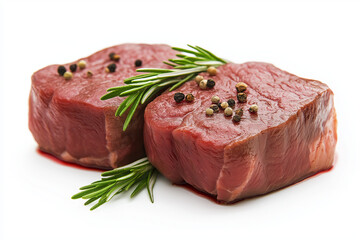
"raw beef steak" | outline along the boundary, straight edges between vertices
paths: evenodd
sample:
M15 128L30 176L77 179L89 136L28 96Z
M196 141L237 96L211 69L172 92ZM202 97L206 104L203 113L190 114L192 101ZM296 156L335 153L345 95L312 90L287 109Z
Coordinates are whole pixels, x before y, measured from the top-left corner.
M122 128L126 115L122 117L115 117L114 114L118 106L125 98L115 98L101 102L100 97L106 93L106 89L116 86L123 85L123 79L137 74L135 63L138 59L142 61L142 67L167 67L162 61L175 56L175 52L167 45L125 44L105 49L80 60L86 60L86 69L77 69L73 74L73 79L67 80L58 74L57 70L59 65L52 65L44 68L33 74L29 105L29 127L41 150L49 153L65 161L96 168L109 169L124 165L145 155L143 143L143 117L144 107L137 109L132 121L127 130L123 133ZM117 67L114 72L105 72L106 67L113 62ZM112 61L108 55L112 52L120 56L120 61ZM78 61L64 65L68 71L71 64L78 63ZM93 76L87 75L88 71L92 72Z
M213 89L201 90L193 80L175 91L185 93L192 93L196 100L192 103L185 102L177 103L173 100L174 92L165 92L147 106L145 112L144 138L147 155L152 164L164 175L174 183L187 183L199 190L215 196L220 202L227 203L249 197L267 193L294 183L318 172L332 167L337 136L336 129L337 123L333 100L333 93L328 86L318 81L301 78L281 70L270 64L251 62L243 64L227 64L218 68L218 74L212 78L217 82ZM235 123L221 111L211 116L205 115L205 109L211 105L211 97L216 94L223 102L231 98L236 100L236 90L234 85L239 82L246 82L247 103L236 102L234 109L242 108L244 113L239 123ZM247 110L251 104L258 104L258 114L251 113ZM204 74L205 79L210 76Z

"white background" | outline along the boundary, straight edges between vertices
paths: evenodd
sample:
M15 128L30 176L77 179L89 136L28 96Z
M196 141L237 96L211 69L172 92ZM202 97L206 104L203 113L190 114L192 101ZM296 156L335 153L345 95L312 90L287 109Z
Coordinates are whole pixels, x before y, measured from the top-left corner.
M360 165L359 161L360 33L360 3L353 1L244 1L142 1L76 1L65 0L61 1L1 1L0 10L0 165L0 239L138 239L142 238L155 239L245 239L360 239ZM338 121L337 163L333 170L277 192L229 206L221 206L179 187L173 186L165 178L160 178L155 187L155 203L151 204L145 191L132 200L122 196L92 212L82 205L84 201L69 199L79 187L98 179L99 172L76 169L60 165L36 154L36 144L27 127L28 96L30 88L30 77L33 72L49 64L69 62L109 46L126 42L163 43L183 47L188 43L202 46L222 57L236 62L255 61L270 62L283 69L303 77L317 79L326 83L334 90Z

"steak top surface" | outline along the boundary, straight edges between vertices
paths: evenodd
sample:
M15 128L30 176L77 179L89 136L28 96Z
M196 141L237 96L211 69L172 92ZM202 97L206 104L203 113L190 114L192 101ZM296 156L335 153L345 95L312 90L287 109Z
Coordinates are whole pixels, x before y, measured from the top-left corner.
M177 128L188 129L202 137L202 140L206 141L215 146L224 146L233 141L240 141L248 138L270 128L283 124L291 117L307 104L312 102L318 96L325 91L331 91L327 85L315 80L303 79L287 72L281 70L270 64L255 62L249 62L242 64L234 64L230 63L218 68L218 74L215 76L210 76L206 74L202 74L205 79L211 78L215 80L216 84L214 88L204 90L200 89L194 81L189 82L176 90L172 92L165 92L154 101L149 104L146 109L147 115L151 119L153 124L170 128ZM212 116L206 116L205 111L211 104L211 97L215 95L220 97L220 102L234 99L236 103L234 110L242 108L244 113L241 119L240 123L234 123L231 117L225 117L222 110ZM248 86L246 91L247 97L247 103L239 103L236 98L237 92L235 86L237 82L245 82ZM192 93L195 97L195 101L191 103L184 101L180 103L176 103L173 98L175 92ZM257 114L251 114L248 110L252 104L257 104L259 109Z
M71 64L77 63L81 60L85 60L87 64L85 69L81 70L78 68L73 74L73 79L66 80L56 72L59 65L50 65L34 73L32 77L32 83L34 88L44 94L45 98L54 95L62 100L88 104L94 107L103 108L110 108L118 105L123 101L125 97L118 98L114 98L104 101L99 99L106 94L106 90L112 87L124 85L123 80L129 77L140 74L136 72L135 61L139 59L142 63L141 67L162 68L167 67L162 62L173 56L175 52L167 45L159 44L155 45L143 44L121 44L97 52L87 57L64 65L68 71ZM113 63L117 65L115 72L106 73L105 69L108 65ZM113 52L121 56L118 62L111 60L108 55ZM86 75L89 70L94 74L91 78Z

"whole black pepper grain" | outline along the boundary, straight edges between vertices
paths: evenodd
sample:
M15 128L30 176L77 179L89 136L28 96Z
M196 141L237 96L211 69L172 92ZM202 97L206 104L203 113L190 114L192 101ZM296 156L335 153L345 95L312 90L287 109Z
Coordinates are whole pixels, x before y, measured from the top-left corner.
M206 86L209 88L213 88L215 85L215 81L212 79L208 79L207 82Z
M58 66L58 67L57 71L60 76L63 76L66 71L66 70L65 66L62 65Z
M113 64L109 64L107 67L108 71L111 72L115 72L117 66L115 65L117 64L111 63Z
M235 114L232 119L234 122L240 122L241 118L241 116L240 116L236 114Z
M138 58L135 62L135 66L138 67L142 66L142 61L139 59Z
M75 72L77 69L77 64L71 64L70 67L69 67L71 72Z
M246 91L247 87L247 83L246 85L244 82L240 82L236 84L235 87L237 90L237 92L242 92Z
M227 102L230 107L234 107L235 105L235 100L233 99L229 99Z
M185 96L183 93L179 92L177 93L175 93L174 98L174 100L178 103L182 102L184 100Z
M110 60L113 60L114 59L115 53L113 52L112 51L109 55Z
M240 103L245 103L247 101L247 97L246 93L240 92L242 93L238 93L237 96L237 98Z
M211 107L209 108L214 109L212 110L216 113L219 112L219 106L217 104L213 104L209 106Z
M116 54L113 56L113 61L117 61L117 63L120 59L120 56Z
M194 101L195 97L194 98L193 94L190 93L185 96L185 100L188 102L190 102Z
M243 114L243 108L242 110L241 108L237 110L236 109L235 114L240 116L240 118Z

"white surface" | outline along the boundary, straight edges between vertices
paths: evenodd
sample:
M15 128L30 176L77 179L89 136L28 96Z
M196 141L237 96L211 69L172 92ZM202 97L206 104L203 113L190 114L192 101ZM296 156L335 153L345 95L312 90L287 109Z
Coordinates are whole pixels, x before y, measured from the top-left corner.
M347 1L330 2L322 1L283 2L187 1L170 2L138 1L129 2L101 1L2 1L0 7L0 85L0 138L0 174L1 179L0 206L0 239L130 239L184 239L191 237L206 239L360 239L359 226L360 205L359 120L359 78L360 58L359 3ZM71 200L70 196L77 192L78 187L98 179L100 173L70 168L56 163L40 156L35 152L36 144L27 128L27 102L32 72L49 64L68 62L106 47L125 42L165 43L181 47L188 43L202 46L227 59L237 62L254 60L270 62L283 69L303 77L322 80L334 90L336 107L338 115L338 161L333 170L277 192L229 206L217 205L182 188L174 186L161 177L155 187L155 203L151 205L145 191L133 200L123 197L109 203L91 213L81 200Z

